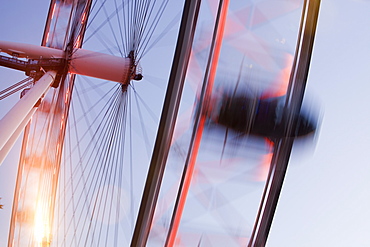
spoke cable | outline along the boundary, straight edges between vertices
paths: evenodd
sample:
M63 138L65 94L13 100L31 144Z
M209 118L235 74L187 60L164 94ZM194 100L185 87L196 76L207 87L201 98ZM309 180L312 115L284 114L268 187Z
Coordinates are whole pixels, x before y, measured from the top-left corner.
M0 100L2 100L11 95L19 91L32 84L33 84L33 79L32 77L28 77L13 85L1 91L0 92Z

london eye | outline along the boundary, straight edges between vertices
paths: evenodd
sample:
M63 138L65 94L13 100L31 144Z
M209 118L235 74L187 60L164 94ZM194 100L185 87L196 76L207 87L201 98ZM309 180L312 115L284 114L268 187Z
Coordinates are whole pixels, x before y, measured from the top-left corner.
M65 1L51 0L41 45L1 41L1 65L24 73L28 77L18 83L13 82L1 92L4 98L22 91L22 97L1 121L1 159L5 157L18 136L23 136L9 232L8 246L161 246L261 246L265 245L280 192L297 128L309 67L320 1L283 1L279 6L266 0L243 3L236 1L222 1L215 3L203 1L186 1L180 4L175 1ZM271 142L253 136L249 124L243 134L226 124L222 128L210 118L211 107L217 94L226 88L261 95L263 91L273 93L282 81L286 84L282 111L280 116L284 121L280 136Z

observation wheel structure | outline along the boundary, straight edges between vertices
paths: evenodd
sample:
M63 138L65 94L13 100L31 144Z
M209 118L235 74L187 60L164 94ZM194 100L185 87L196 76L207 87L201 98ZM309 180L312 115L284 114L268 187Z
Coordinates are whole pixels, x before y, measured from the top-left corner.
M38 87L45 76L53 77L41 98L22 122L28 123L24 131L9 234L8 246L177 246L265 246L293 143L293 138L283 138L267 148L262 140L225 131L218 135L209 125L202 112L206 111L212 97L220 88L244 86L261 89L272 88L282 80L289 82L286 92L285 112L282 116L287 119L286 134L293 132L297 125L294 116L300 112L312 49L320 1L311 0L282 1L278 4L272 1L253 1L245 3L238 1L186 1L182 3L172 0L150 1L127 1L89 0L67 1L52 0L40 48L2 42L0 49L7 54L1 64L11 59L25 65L16 69L26 71L35 81L26 95Z

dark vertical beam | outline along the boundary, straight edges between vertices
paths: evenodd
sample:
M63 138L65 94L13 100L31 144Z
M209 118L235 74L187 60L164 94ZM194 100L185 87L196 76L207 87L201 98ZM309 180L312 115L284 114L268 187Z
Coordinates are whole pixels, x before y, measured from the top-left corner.
M131 247L142 247L146 245L160 189L166 163L179 107L184 81L187 69L200 5L200 0L186 0L184 7L175 53L166 94L160 122L157 136L148 173L140 207L133 235L131 243Z
M316 29L320 4L320 0L306 0L304 6L302 13L302 18L300 34L297 46L294 65L292 70L285 108L284 118L286 119L287 124L285 132L288 137L290 133L296 129L297 121L296 116L299 114L304 94L310 63ZM271 226L284 180L294 139L292 138L284 138L276 143L274 154L271 164L274 168L274 170L270 188L260 223L258 218L255 224L259 224L258 231L255 239L251 239L249 246L265 246Z

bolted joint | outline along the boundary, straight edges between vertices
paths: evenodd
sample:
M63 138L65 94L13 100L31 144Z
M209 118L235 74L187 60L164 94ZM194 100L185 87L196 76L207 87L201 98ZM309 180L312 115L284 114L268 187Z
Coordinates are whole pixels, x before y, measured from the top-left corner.
M142 80L143 77L142 74L136 74L133 79L134 80L138 81Z
M128 55L128 56L126 57L130 59L130 74L129 81L127 82L129 85L130 81L129 83L130 80L134 80L138 81L142 80L143 76L140 72L141 72L141 69L137 67L138 65L136 64L134 50L131 50Z
M59 85L63 75L66 73L67 69L67 63L66 59L60 58L44 58L40 59L29 59L25 69L25 75L33 77L36 81L39 79L43 76L45 72L52 70L57 71L57 75L56 76L53 85L52 83L52 87L57 88Z

